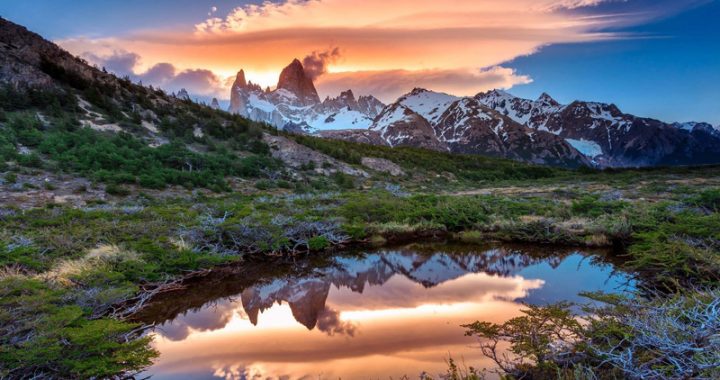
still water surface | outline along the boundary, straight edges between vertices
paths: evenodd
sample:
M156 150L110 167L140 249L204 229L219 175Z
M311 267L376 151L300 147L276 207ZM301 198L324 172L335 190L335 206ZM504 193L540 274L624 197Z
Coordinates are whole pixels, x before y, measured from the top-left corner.
M197 281L184 291L170 294L150 307L141 318L146 322L155 322L155 346L161 354L155 365L144 374L156 379L363 379L418 378L423 371L436 377L446 369L445 359L450 356L469 366L491 367L491 363L480 354L475 338L464 336L461 324L482 320L501 322L518 315L523 303L544 304L563 300L585 302L577 293L584 291L622 292L633 285L627 274L615 272L612 265L604 261L602 252L580 252L568 249L536 248L497 245L453 246L436 244L411 246L291 263L250 266L242 272L227 270Z

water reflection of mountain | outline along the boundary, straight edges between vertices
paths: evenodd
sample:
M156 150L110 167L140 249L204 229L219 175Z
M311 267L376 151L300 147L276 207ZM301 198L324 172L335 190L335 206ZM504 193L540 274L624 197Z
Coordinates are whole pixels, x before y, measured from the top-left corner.
M257 324L260 313L278 303L287 303L295 319L310 330L316 327L329 333L340 327L334 326L324 330L318 323L325 324L337 319L337 312L327 307L326 303L331 287L346 288L355 293L363 293L367 286L381 286L395 276L402 276L429 289L471 273L483 273L503 277L512 276L527 267L543 263L555 268L574 250L565 250L549 252L503 247L469 247L453 248L446 245L436 246L424 245L357 255L328 257L319 262L301 261L270 266L264 265L250 266L241 272L228 269L218 271L212 275L188 285L187 289L179 293L173 293L153 302L138 319L148 323L153 322L160 324L181 314L188 314L212 302L223 304L222 300L228 297L236 298L238 294L244 311L253 324ZM269 266L274 273L266 273Z
M268 283L251 286L241 293L242 306L253 324L257 324L259 314L276 303L287 302L295 319L310 330L316 326L319 315L327 312L325 305L331 286L338 288L347 288L355 292L362 293L367 285L382 285L394 275L401 275L428 288L459 278L466 274L483 272L491 275L508 276L523 268L544 261L555 267L563 260L558 256L544 259L529 256L521 252L498 248L483 251L461 254L442 252L436 252L428 255L412 250L392 250L352 257L336 257L330 266L318 270L311 275L299 277L292 276L276 279Z

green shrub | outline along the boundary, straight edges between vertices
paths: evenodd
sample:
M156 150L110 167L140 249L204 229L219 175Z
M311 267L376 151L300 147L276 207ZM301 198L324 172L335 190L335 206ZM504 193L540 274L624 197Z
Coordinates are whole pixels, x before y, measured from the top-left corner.
M572 202L571 210L575 215L582 216L586 216L595 218L605 214L612 213L621 210L624 206L623 202L611 201L601 201L596 197L586 195L579 199Z
M140 186L148 188L161 189L165 188L166 184L164 178L160 177L162 176L144 174L139 177L139 182Z
M285 180L277 180L276 183L277 187L285 189L291 189L293 188L293 184Z
M709 189L711 190L706 190L691 199L691 202L695 205L706 208L715 212L720 212L720 189Z
M336 185L343 189L353 189L355 186L353 177L344 173L337 171L331 176Z
M112 183L111 183L107 185L105 190L107 194L118 196L128 196L131 192L126 188L122 186Z
M255 187L260 190L268 190L275 187L273 182L268 180L259 180L255 182Z
M37 168L41 168L43 165L43 161L37 153L33 152L29 154L23 154L19 155L17 160L20 165L28 167Z
M316 167L315 162L313 161L309 161L305 163L304 163L300 166L300 170L307 171L311 171L315 169Z
M312 251L316 251L323 250L329 247L330 243L326 237L322 236L315 236L317 237L313 237L308 240L308 248Z
M150 365L157 352L150 347L150 337L143 337L126 341L125 336L138 326L133 324L105 318L91 320L82 308L67 302L72 299L65 291L51 289L41 281L19 277L4 277L0 282L0 324L13 333L0 335L0 373L6 376L13 370L12 377L97 378L108 378L129 371L136 371Z

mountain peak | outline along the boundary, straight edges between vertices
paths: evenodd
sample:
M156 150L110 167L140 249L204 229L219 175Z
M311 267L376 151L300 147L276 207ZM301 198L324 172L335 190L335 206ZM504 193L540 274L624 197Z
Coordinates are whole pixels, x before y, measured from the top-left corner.
M514 96L505 91L501 89L493 89L488 91L479 93L474 97L481 100L494 100L507 99L514 98Z
M498 96L513 96L504 90L500 89L494 89L487 93L490 94Z
M355 101L355 97L354 94L351 89L341 92L340 97L341 98Z
M277 87L279 89L285 89L297 96L301 104L306 106L320 103L320 99L311 78L306 73L301 62L297 59L294 59L290 64L283 69L280 75Z
M242 68L237 74L236 78L235 85L239 87L243 87L247 86L247 84L244 71Z
M423 93L430 91L424 88L416 87L412 89L412 91L407 95L415 95Z
M546 103L552 105L559 105L559 103L553 98L548 94L545 92L544 92L538 97L537 101L539 102Z

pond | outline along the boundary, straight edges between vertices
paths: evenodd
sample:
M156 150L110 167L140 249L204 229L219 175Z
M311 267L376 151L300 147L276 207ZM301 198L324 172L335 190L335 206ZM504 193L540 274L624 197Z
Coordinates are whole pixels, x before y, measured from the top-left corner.
M160 357L144 375L157 379L372 379L419 378L423 372L435 377L446 370L449 356L464 365L480 368L493 366L479 351L476 338L464 336L464 329L459 325L479 320L500 322L519 315L524 303L545 304L560 301L588 302L577 294L584 291L624 292L634 285L629 275L614 270L605 251L579 251L572 249L502 245L469 245L423 244L288 262L243 265L243 269L223 268L206 277L192 281L184 290L168 294L151 304L140 317L143 322L157 324L152 331Z

